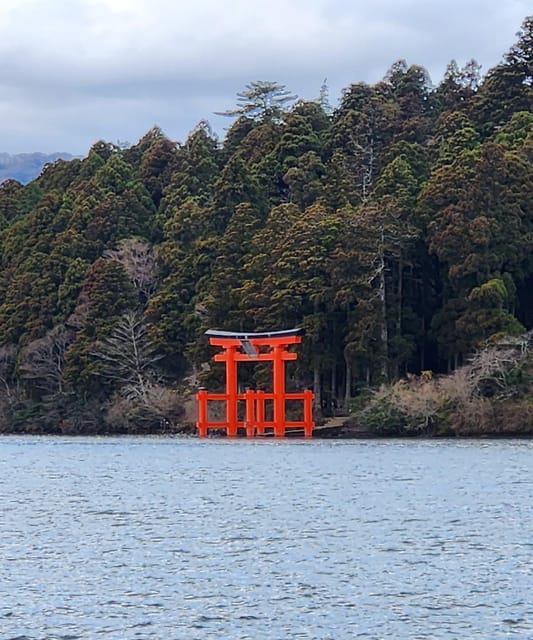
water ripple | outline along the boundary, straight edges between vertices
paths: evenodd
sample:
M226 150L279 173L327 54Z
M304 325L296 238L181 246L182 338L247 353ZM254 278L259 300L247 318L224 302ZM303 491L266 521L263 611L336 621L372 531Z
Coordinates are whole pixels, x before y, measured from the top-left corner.
M533 447L530 441L473 442L395 441L332 442L212 441L140 438L92 439L0 437L0 639L5 640L149 639L254 640L261 638L331 640L354 638L470 639L533 638L532 562L533 512L530 493Z

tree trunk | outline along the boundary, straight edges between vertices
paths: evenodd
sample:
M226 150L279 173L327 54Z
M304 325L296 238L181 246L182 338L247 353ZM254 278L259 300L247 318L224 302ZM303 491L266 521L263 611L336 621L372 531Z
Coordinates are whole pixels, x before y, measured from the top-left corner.
M426 325L425 318L422 318L422 322L423 334L424 337L422 343L420 347L420 371L424 371L425 369L425 360L426 338Z
M347 360L345 363L346 367L345 378L345 383L344 406L344 410L348 413L350 409L351 393L351 387L352 373L350 365Z
M320 376L320 367L317 361L315 361L313 367L313 381L314 403L314 409L321 411L322 405L321 391Z
M398 302L396 324L396 333L398 337L402 337L402 319L403 297L403 261L401 245L399 249L398 274L398 279L397 294ZM400 376L400 368L402 363L397 356L395 364L395 372L394 379L398 380Z
M397 321L397 327L396 327L398 336L402 336L402 318L403 296L403 260L401 247L399 248L400 253L398 265L398 283L397 294L398 298Z
M386 296L385 266L384 247L384 230L382 226L381 233L381 243L379 259L380 259L379 270L379 288L378 293L380 302L381 320L381 335L380 335L382 347L381 380L381 382L386 382L388 379L388 334L387 319Z
M330 387L331 385L331 397L333 408L337 403L337 370L335 361L332 365L331 372Z

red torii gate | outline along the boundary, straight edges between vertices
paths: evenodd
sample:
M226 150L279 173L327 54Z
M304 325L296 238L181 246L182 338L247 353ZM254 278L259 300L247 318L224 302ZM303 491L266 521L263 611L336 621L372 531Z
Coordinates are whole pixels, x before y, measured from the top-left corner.
M247 437L266 435L267 430L276 437L285 437L287 428L303 428L305 438L311 438L313 429L312 406L314 394L309 389L299 393L287 393L285 389L285 361L297 359L297 354L288 350L288 345L301 343L303 331L298 329L257 333L240 333L211 330L206 331L211 345L221 347L224 352L215 354L214 361L226 363L226 393L208 393L206 389L200 388L197 394L198 408L197 430L200 437L206 437L209 429L225 429L228 437L236 437L239 427L245 427ZM248 388L245 393L238 393L237 367L239 362L256 362L259 361L273 361L273 393ZM286 420L286 400L303 400L303 420ZM208 420L208 401L225 401L226 417L223 421ZM265 401L273 401L273 420L265 420ZM245 401L245 421L238 419L238 400Z

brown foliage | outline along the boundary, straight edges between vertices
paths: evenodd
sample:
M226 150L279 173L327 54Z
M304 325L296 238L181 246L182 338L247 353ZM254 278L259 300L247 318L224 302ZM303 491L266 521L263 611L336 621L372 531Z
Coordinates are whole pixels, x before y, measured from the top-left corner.
M184 413L183 400L177 391L156 383L147 383L143 397L129 394L126 387L116 394L111 401L106 412L106 421L113 430L130 432L163 431L172 430Z
M420 376L411 376L396 383L391 387L382 389L375 397L372 404L376 406L387 405L397 411L407 425L402 432L440 435L451 434L463 436L496 435L520 435L531 434L533 427L533 408L531 388L528 376L531 368L531 355L529 351L530 334L521 337L506 338L474 355L469 364L458 369L448 376L433 377L425 372ZM521 386L516 383L513 377L523 380Z

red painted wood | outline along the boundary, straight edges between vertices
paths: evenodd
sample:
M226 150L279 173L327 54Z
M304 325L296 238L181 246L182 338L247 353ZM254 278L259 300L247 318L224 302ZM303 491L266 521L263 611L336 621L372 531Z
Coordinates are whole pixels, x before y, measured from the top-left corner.
M225 429L227 437L236 437L240 427L245 427L247 437L264 436L268 428L275 437L285 437L287 428L303 428L305 437L311 437L314 424L312 418L312 407L313 393L309 390L297 393L287 393L285 387L285 361L297 360L297 354L288 350L289 345L301 343L301 329L292 330L258 334L237 334L229 332L206 332L210 339L211 345L221 347L223 351L214 355L215 362L224 362L226 371L226 393L211 393L201 388L197 394L198 406L197 430L200 437L206 437L209 429ZM238 393L238 362L273 361L273 392L249 389L244 393ZM303 404L303 420L286 420L286 400L301 400ZM226 420L208 420L208 404L209 400L225 402ZM266 420L265 404L266 400L273 401L273 420ZM245 401L245 420L238 421L238 400Z

